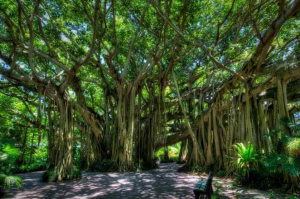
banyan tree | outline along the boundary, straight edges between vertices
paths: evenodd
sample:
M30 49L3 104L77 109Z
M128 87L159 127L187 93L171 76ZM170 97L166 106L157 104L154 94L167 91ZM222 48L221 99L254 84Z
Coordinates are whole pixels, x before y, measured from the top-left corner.
M280 121L288 120L296 124L300 97L300 0L232 0L228 1L164 0L131 1L101 0L84 1L80 0L63 1L59 0L5 0L0 3L0 85L1 93L21 101L26 105L29 115L19 115L26 123L33 126L47 138L49 168L58 173L58 180L69 179L74 169L74 146L80 146L80 162L86 169L107 159L114 161L119 171L132 170L137 162L149 168L155 167L155 152L176 143L181 142L180 161L186 161L184 169L191 169L196 166L218 170L225 170L229 173L233 172L232 162L230 157L234 156L233 144L251 142L264 153L276 150L284 154L286 149L275 146L278 136L268 136L272 131L280 129L285 135L291 135L292 131L289 127L281 125ZM295 186L299 184L299 178L287 174L284 178Z

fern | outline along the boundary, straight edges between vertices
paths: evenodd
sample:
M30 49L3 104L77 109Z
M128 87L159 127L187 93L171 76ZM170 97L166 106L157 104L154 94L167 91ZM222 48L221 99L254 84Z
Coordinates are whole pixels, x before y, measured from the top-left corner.
M257 160L258 155L257 154L254 150L254 146L249 142L248 142L246 147L243 143L238 143L234 145L234 147L237 151L237 153L238 157L236 159L236 163L240 169L248 169L253 166L256 166L258 161Z

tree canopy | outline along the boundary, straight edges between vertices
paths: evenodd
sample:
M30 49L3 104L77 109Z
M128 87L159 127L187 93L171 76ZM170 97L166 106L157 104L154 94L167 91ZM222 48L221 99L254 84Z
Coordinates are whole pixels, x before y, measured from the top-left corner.
M115 161L118 170L130 170L134 162L142 161L148 165L153 165L154 154L158 149L180 142L188 148L188 168L197 165L229 170L231 162L225 157L233 155L232 145L238 142L250 142L270 153L275 147L276 138L264 137L278 127L287 135L293 135L293 130L288 127L280 126L279 120L287 119L296 123L299 119L295 113L299 112L300 86L300 14L300 0L149 0L145 1L133 0L116 1L112 0L72 0L68 1L60 0L6 0L0 6L0 137L13 139L21 150L26 149L26 142L39 146L44 144L48 149L47 161L58 175L58 180L72 177L75 149L80 150L80 161L87 167L106 158ZM33 155L32 146L30 150L30 163Z

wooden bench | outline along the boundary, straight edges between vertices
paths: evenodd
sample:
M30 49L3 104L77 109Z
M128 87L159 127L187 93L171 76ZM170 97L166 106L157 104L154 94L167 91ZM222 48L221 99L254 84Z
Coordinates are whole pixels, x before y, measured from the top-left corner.
M213 174L214 173L210 172L208 177L207 180L205 180L201 179L196 185L193 191L195 195L195 199L199 199L200 197L200 195L204 195L208 197L207 198L211 199L213 192L212 186Z

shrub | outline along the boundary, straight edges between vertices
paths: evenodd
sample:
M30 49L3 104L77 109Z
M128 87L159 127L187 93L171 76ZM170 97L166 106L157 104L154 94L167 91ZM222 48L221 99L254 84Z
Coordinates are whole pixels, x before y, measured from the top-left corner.
M282 177L281 173L276 171L274 172L269 171L267 167L264 167L263 165L259 165L260 169L250 169L247 174L246 174L242 172L237 172L236 175L235 179L235 183L242 185L245 185L250 187L265 190L263 189L278 188L282 186L282 184L278 182L282 182Z
M42 180L45 182L56 182L58 179L58 174L52 169L48 169L43 175Z
M287 142L287 147L286 147L290 155L300 157L300 138L290 138Z
M14 172L17 173L23 173L37 171L41 171L46 169L46 164L43 162L37 162L27 165L22 165L16 168Z
M226 175L226 171L222 170L221 170L217 172L216 175L218 177L225 177Z
M234 162L237 166L238 170L237 175L237 180L242 183L245 181L243 180L249 181L251 177L250 174L251 171L251 174L255 173L255 172L257 168L258 160L258 156L256 152L254 151L254 147L249 141L246 146L242 143L238 143L234 145L234 149L235 148L237 153L237 157L235 159L234 157Z
M16 167L16 160L18 159L19 155L19 150L9 143L0 143L0 172L7 175L7 174L11 174L12 172Z
M280 167L278 167L278 155L277 158L273 152L272 154L262 155L259 156L257 153L252 160L252 162L243 160L243 164L239 164L239 168L235 175L235 182L242 185L246 185L253 188L261 189L278 188L282 186L281 182L283 181L282 176L282 171ZM246 167L245 165L244 167L245 162L248 162ZM252 158L247 158L250 160ZM254 166L249 166L251 165L256 165Z
M13 186L16 186L17 188L21 188L23 183L23 181L20 177L16 176L11 176L3 174L0 174L0 185L7 189L9 189Z
M272 153L262 155L256 157L258 167L243 168L238 170L236 174L236 180L235 178L236 183L249 186L253 188L263 189L278 188L283 186L282 182L284 182L283 175L284 172L288 173L291 176L298 176L300 172L300 159L294 156L291 156L287 154L279 153L272 152Z
M257 153L255 152L254 147L249 141L246 146L242 143L238 143L233 146L235 147L237 156L238 157L234 158L234 163L237 167L238 169L236 173L236 177L235 179L236 183L250 186L255 185L262 180L261 177L259 170L258 172L259 157Z
M257 166L257 159L258 155L257 154L254 150L254 146L249 142L248 142L246 147L243 143L238 143L234 145L234 147L237 151L237 154L236 163L239 169L245 170L249 170L249 169Z
M278 140L275 146L277 146L274 152L266 155L263 162L264 166L267 167L268 171L275 171L279 172L282 179L285 183L285 188L290 189L290 191L299 191L300 189L299 185L300 173L300 124L293 123L287 119L279 121L281 125L289 129L291 133L287 134L280 130L276 130L271 132L268 136L277 136Z
M80 169L76 167L75 169L74 167L74 169L68 177L68 178L65 179L69 180L77 180L81 179L82 174L81 169Z
M14 147L8 143L4 144L0 142L0 196L2 193L4 188L5 189L9 189L13 186L16 186L17 188L21 188L23 181L20 177L16 176L10 175L12 170L15 166L15 163L19 155L19 150Z

